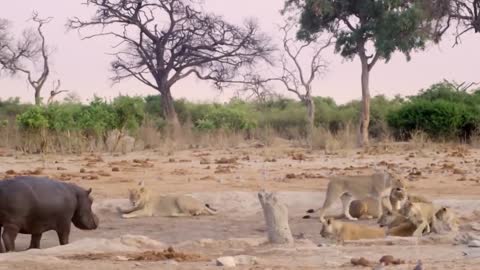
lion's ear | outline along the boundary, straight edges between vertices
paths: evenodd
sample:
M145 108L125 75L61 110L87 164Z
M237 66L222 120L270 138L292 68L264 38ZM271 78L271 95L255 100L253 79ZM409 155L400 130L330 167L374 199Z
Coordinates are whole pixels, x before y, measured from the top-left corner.
M145 185L144 180L142 180L137 184L141 187L144 187Z

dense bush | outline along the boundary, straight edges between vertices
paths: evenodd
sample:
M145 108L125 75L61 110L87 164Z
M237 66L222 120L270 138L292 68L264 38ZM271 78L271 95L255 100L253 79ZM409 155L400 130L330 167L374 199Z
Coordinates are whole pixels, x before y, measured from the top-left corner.
M392 111L388 115L388 123L393 130L395 137L399 139L409 139L413 131L422 131L426 133L433 139L469 139L475 130L479 127L480 121L480 97L478 91L471 93L456 90L451 84L445 83L432 85L429 89L422 91L416 96L410 97L410 101L405 103L397 109Z
M161 104L161 97L157 95L143 97L118 96L110 103L96 96L88 105L77 102L69 102L55 103L48 106L36 106L20 103L18 99L10 99L0 102L0 124L7 126L15 121L19 129L35 133L40 130L56 133L74 132L86 137L104 137L110 130L119 129L134 135L145 122L154 123L160 131L166 127ZM460 138L467 139L478 130L480 123L480 90L469 92L457 90L451 83L438 83L425 90L421 90L418 95L409 97L405 100L399 97L389 99L381 95L371 98L370 137L380 139L391 134L398 139L408 139L414 131L420 130L435 138L455 139ZM183 99L176 100L174 105L181 124L200 132L208 132L220 130L252 134L251 131L255 129L272 131L286 138L305 136L307 123L305 105L296 100L279 97L263 103L243 101L235 98L226 103L193 103ZM359 124L360 101L356 100L345 104L336 104L332 98L314 97L315 109L315 126L334 134L347 128L354 129Z

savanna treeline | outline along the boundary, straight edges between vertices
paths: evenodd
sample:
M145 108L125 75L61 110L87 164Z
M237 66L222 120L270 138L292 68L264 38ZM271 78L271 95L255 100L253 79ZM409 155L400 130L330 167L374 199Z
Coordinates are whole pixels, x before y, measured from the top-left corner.
M470 140L477 130L477 93L460 90L456 85L447 83L436 85L415 97L404 100L370 96L370 76L379 62L387 63L395 53L401 53L410 61L413 52L420 52L430 45L443 42L444 35L454 33L456 46L465 33L480 33L480 0L387 0L383 1L363 0L286 0L281 12L285 23L278 28L283 40L275 43L271 35L262 31L254 18L245 20L244 24L231 24L226 18L205 11L202 1L186 0L84 0L84 4L92 10L92 16L87 18L71 16L66 23L67 30L79 32L82 40L108 37L111 43L113 82L120 83L127 79L133 79L157 92L160 96L144 98L119 97L110 103L97 98L88 105L73 103L54 104L54 98L67 90L61 88L60 79L50 77L49 40L42 31L54 19L33 12L32 20L36 28L26 29L22 35L12 32L8 21L0 17L0 75L23 75L34 90L36 108L7 101L8 107L29 108L24 113L17 115L15 124L3 122L11 127L20 128L22 135L14 138L26 138L29 145L41 144L41 150L76 138L80 142L85 139L90 141L105 137L110 130L118 130L121 134L134 133L141 127L148 125L163 130L173 130L178 136L181 126L202 133L221 130L246 134L249 139L258 135L258 130L271 130L280 136L306 138L309 147L323 138L315 135L319 128L330 134L336 134L340 131L355 130L357 146L368 146L371 138L379 140L383 138L408 139L414 130L421 130L433 138ZM331 99L313 96L313 85L321 85L320 75L329 69L324 57L324 50L334 47L334 52L346 60L360 59L358 83L362 99L345 105L338 105ZM257 102L232 101L228 104L195 104L173 98L178 82L190 77L211 82L219 90L237 86L258 98ZM296 95L299 102L282 98L267 99L273 89L280 93L280 87ZM45 107L41 97L47 81L55 82ZM52 144L51 134L58 136ZM39 142L32 142L33 138L39 136ZM311 59L306 64L301 58Z
M160 139L168 138L169 130L162 108L158 106L160 95L143 97L119 96L110 101L96 97L87 105L71 99L53 103L48 106L38 106L20 103L18 99L1 100L0 107L1 130L4 146L17 147L27 151L57 151L74 152L88 150L93 144L97 147L106 142L109 132L116 130L144 141L146 147L153 147L163 141L149 141L146 133L157 133ZM445 81L420 91L418 95L404 98L398 97L391 99L380 96L373 97L371 103L371 114L369 126L369 135L375 141L408 140L419 131L425 134L431 139L440 141L469 142L480 135L480 88L467 90ZM277 136L287 139L301 141L306 138L309 127L309 121L305 106L300 101L279 97L272 97L262 101L247 101L237 98L223 104L205 103L193 103L182 99L175 101L174 105L185 134L196 136L214 136L219 133L238 136L246 140L258 140L266 142L273 137ZM325 147L325 133L332 137L344 135L356 131L361 103L358 99L339 106L332 98L313 97L316 109L315 126L316 147L321 148Z

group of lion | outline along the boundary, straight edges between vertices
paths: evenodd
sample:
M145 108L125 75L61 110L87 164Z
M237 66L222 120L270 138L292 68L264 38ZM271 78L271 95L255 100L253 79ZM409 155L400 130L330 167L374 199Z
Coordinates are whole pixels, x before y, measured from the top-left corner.
M395 236L420 236L430 233L442 233L446 231L458 231L458 222L452 210L447 207L436 205L426 198L408 193L406 186L403 180L390 172L379 172L369 175L331 177L328 185L324 204L321 208L307 210L308 214L319 212L322 225L321 236L342 241L384 237L388 235ZM217 213L217 210L193 197L186 195L168 195L152 196L142 180L136 189L129 189L129 198L132 205L129 209L117 208L124 218L160 216L178 217L183 216L213 215ZM343 216L352 221L359 219L378 219L378 226L373 226L341 221L332 217L325 218L325 213L339 197L343 205ZM309 214L303 218L310 218Z
M405 183L402 179L390 172L381 172L370 175L332 177L328 185L324 205L318 209L310 209L306 213L319 213L322 226L321 236L328 238L332 238L339 241L378 238L384 237L388 235L405 237L412 236L418 237L431 233L446 233L458 230L458 221L452 209L448 207L437 205L424 197L408 193ZM352 221L360 219L370 219L377 218L378 227L337 220L333 217L325 218L325 213L339 197L343 205L343 216ZM303 218L310 218L309 214Z

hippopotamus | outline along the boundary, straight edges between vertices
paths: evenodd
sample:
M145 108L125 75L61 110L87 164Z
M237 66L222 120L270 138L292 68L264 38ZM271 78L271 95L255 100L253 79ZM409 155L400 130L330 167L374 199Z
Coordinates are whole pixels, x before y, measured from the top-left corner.
M93 201L91 196L92 188L86 190L74 184L59 181L43 177L20 176L0 181L0 230L3 226L2 238L7 252L15 251L15 240L18 233L25 234L31 234L31 240L29 249L33 248L37 249L40 248L40 241L43 233L54 229L57 233L60 245L64 245L68 244L71 225L72 222L77 228L84 230L95 230L99 224L99 219L93 212L91 208ZM0 241L0 252L4 252L3 247Z

